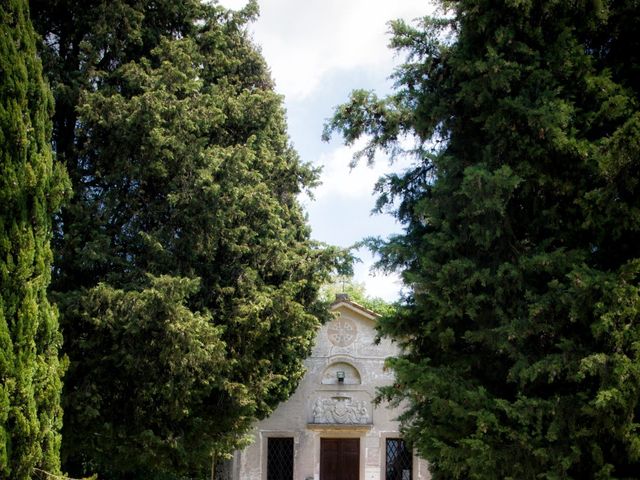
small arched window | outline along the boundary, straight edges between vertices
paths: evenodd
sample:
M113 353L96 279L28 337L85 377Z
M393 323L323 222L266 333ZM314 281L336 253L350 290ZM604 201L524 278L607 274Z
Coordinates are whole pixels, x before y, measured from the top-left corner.
M353 385L362 383L359 371L352 365L346 362L335 362L328 366L324 371L321 378L321 383L325 385L338 384Z

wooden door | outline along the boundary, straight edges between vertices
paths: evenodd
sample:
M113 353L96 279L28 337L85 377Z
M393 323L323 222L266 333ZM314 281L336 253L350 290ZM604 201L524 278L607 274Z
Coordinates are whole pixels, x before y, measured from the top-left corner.
M321 444L320 467L320 480L359 480L359 471L360 445L359 438L321 438Z

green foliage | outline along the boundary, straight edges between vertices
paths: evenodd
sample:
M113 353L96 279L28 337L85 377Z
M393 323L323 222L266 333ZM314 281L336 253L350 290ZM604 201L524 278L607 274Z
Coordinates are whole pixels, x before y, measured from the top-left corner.
M103 283L87 291L76 291L65 297L65 310L75 309L76 330L85 336L77 345L77 360L70 366L74 376L73 390L66 393L66 415L65 430L70 436L64 440L79 443L75 451L90 462L104 443L100 438L108 438L118 443L109 448L120 464L142 466L136 476L143 478L145 463L160 472L178 468L190 471L194 464L210 462L211 446L215 441L216 430L211 428L211 423L219 421L214 401L217 391L229 388L225 374L229 367L224 361L225 344L221 341L222 329L211 321L210 315L191 311L186 305L188 298L200 289L198 280L165 276L149 278L149 286L138 291L117 289ZM119 465L110 468L100 465L101 475L108 479L119 475ZM81 438L88 425L92 427L92 435Z
M31 478L35 467L59 473L60 463L59 455L62 412L60 405L61 379L66 364L58 357L61 340L56 309L47 300L46 290L51 278L51 218L69 188L68 181L63 169L53 162L50 145L51 131L52 95L42 76L42 67L36 51L36 36L30 21L27 2L23 0L11 0L0 3L0 174L0 477L19 480Z
M414 27L394 21L392 46L408 54L406 63L395 73L397 92L383 100L368 92L355 91L350 102L338 108L325 133L338 129L349 143L365 135L370 141L363 154L371 159L378 148L394 153L405 133L416 137L415 165L403 174L389 176L380 183L379 207L397 205L396 214L406 231L390 240L370 242L381 253L381 266L400 270L410 290L396 314L382 322L382 331L400 340L405 353L390 362L399 380L383 396L410 406L403 418L406 436L431 464L435 479L585 479L636 478L640 467L640 115L639 4L633 0L589 2L460 0L443 2L448 11L444 18L426 18Z
M342 254L313 242L296 195L316 184L317 172L300 160L288 141L281 97L275 94L265 62L248 38L245 25L257 12L254 2L236 14L206 2L169 0L158 2L37 2L33 13L45 41L43 54L56 92L55 144L59 155L68 165L77 195L62 213L55 245L57 253L53 289L60 306L70 364L64 395L66 413L63 448L65 467L75 476L95 471L104 478L204 478L211 467L212 455L220 459L242 445L250 426L292 393L304 373L302 361L309 353L317 327L328 314L317 293Z

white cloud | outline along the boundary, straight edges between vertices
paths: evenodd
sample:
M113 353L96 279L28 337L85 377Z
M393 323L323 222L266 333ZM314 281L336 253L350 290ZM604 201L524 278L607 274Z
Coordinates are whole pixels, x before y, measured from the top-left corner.
M330 151L320 155L317 163L323 166L322 185L314 190L315 201L303 200L310 214L314 237L319 238L331 243L347 246L367 236L385 236L398 231L399 226L390 216L385 214L371 215L370 212L374 204L373 187L380 177L393 170L397 171L409 163L409 159L399 160L397 164L390 166L386 158L379 158L373 166L367 166L365 160L352 169L348 168L354 152L363 147L364 139L352 147L338 146ZM374 297L379 297L387 301L397 300L402 285L398 274L387 274L372 270L375 260L370 252L364 247L355 253L362 261L354 266L354 281L365 283L367 295Z
M353 158L353 155L365 146L367 138L360 138L351 146L338 146L326 153L321 154L316 163L323 168L321 176L322 185L314 190L314 196L319 201L327 197L362 198L372 196L374 186L381 177L392 172L400 172L410 167L415 160L409 155L400 155L391 165L388 157L379 152L373 165L367 165L366 159L360 160L353 169L349 165ZM414 144L412 137L401 137L399 141L399 147L405 151L413 150Z
M301 198L308 212L314 238L336 245L347 246L369 235L386 236L401 229L390 216L369 216L375 202L372 191L379 177L392 170L397 171L408 166L409 158L390 166L382 154L371 168L363 161L351 171L349 166L353 153L363 146L362 142L353 147L337 146L328 151L320 145L320 131L330 103L348 101L336 95L337 87L346 91L363 86L356 80L363 77L371 85L382 85L398 61L387 46L390 39L388 21L399 18L411 21L434 11L427 0L259 0L261 16L249 29L272 71L278 93L284 94L286 104L296 112L294 129L299 136L292 135L293 143L307 153L307 161L323 166L322 185L313 192L315 199ZM369 252L362 248L358 253L363 262L355 266L355 281L365 282L368 295L394 300L402 287L398 276L370 272L374 260ZM247 0L219 0L222 5L235 9L243 8ZM353 85L343 84L347 80L357 82Z
M358 283L365 283L366 294L371 297L377 297L389 302L397 300L403 286L399 275L395 273L387 274L377 271L372 271L374 260L368 252L364 253L361 251L357 253L361 256L362 262L354 266L354 280Z
M348 199L371 196L376 182L388 169L387 161L382 160L377 162L372 166L367 166L365 162L361 162L352 170L349 165L354 153L360 149L360 144L354 147L339 146L327 153L322 153L316 162L323 167L321 178L323 184L314 191L314 196L319 201L330 196Z
M409 20L425 15L425 0L404 0L400 1L380 0L264 0L260 3L261 15L257 23L250 27L256 41L260 45L275 78L278 91L286 96L288 101L300 100L313 92L327 75L333 71L361 68L370 68L391 73L394 53L386 47L389 41L388 22L399 17ZM240 8L247 2L240 0L221 0L221 4L231 8Z
M247 4L247 0L222 0L217 2L227 8L235 10L239 10L240 9Z

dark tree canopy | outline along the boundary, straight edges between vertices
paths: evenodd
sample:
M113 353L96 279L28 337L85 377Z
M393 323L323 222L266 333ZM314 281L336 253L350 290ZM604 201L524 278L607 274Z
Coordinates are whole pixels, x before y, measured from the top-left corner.
M238 13L195 0L139 1L34 1L34 18L44 39L43 53L56 97L55 148L69 169L76 195L60 216L55 243L54 299L59 302L70 368L65 382L63 448L66 469L76 475L95 471L106 478L203 478L213 461L241 445L253 421L264 416L292 393L303 374L302 360L308 355L317 326L328 315L317 294L336 262L337 251L313 243L296 195L316 184L317 172L299 160L288 139L281 97L276 94L265 62L246 34L246 23L258 13L254 2Z
M640 467L640 41L640 5L636 0L608 1L461 0L443 2L447 15L424 19L415 26L394 22L392 46L408 54L407 61L396 73L396 92L383 100L366 91L354 91L349 103L339 107L326 132L341 131L347 143L366 135L370 143L362 153L372 159L377 148L394 153L405 134L417 138L414 167L400 175L389 176L380 183L379 207L398 205L394 213L405 226L404 234L372 244L380 251L382 267L400 270L410 290L397 314L383 322L382 330L403 345L404 355L392 361L398 383L384 391L384 396L409 403L403 427L419 453L430 461L436 479L482 479L637 478Z
M49 88L43 79L41 63L36 50L36 35L30 20L27 0L7 0L0 4L0 412L0 477L21 480L33 478L36 469L59 474L60 464L59 452L62 411L60 405L61 379L65 366L59 355L61 340L56 309L49 303L46 292L51 278L52 255L50 245L52 233L51 218L70 187L63 168L53 162L50 143L53 100Z

